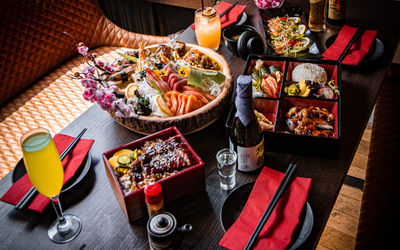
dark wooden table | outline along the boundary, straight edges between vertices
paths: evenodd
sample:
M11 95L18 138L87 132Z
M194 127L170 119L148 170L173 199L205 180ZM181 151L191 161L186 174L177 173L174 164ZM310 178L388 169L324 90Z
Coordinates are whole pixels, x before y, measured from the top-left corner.
M91 170L85 180L75 188L61 196L61 201L66 213L76 214L82 219L83 229L79 236L71 242L63 245L56 245L47 238L47 228L55 218L55 214L50 207L42 215L27 211L17 212L11 205L0 202L0 248L32 248L43 249L64 248L72 249L115 248L148 248L147 236L145 227L146 218L131 225L125 218L107 179L101 156L103 152L141 137L141 136L122 127L96 105L95 105L65 128L62 132L69 135L77 135L83 127L89 127L84 138L94 138L95 142L91 150L93 161ZM309 199L314 213L314 225L311 235L303 246L304 249L315 248L338 194L377 97L381 85L397 45L400 30L395 25L399 3L390 1L360 1L348 1L347 14L349 23L355 25L365 25L369 28L379 30L378 37L385 43L386 53L379 61L358 67L344 67L342 77L342 139L339 159L330 159L314 157L300 157L300 165L296 175L313 178ZM206 192L184 198L166 205L166 209L176 215L179 223L189 223L193 225L194 231L186 235L181 248L213 249L218 247L218 243L223 234L219 221L219 213L224 200L228 193L220 189L216 167L215 152L228 145L223 116L208 128L186 137L205 163L206 173ZM286 154L265 152L265 165L283 172L295 156ZM231 67L235 79L243 70L244 60L233 56L221 42L221 53L226 57ZM258 30L262 29L258 12L252 1L241 1L250 4L246 10L250 21ZM239 173L236 180L239 185L255 180L258 173L248 174ZM337 28L330 28L325 32L314 35L321 47L328 36L334 33ZM11 173L0 180L0 196L11 186ZM179 38L184 41L195 43L195 32L187 28ZM300 1L304 6L307 10L307 1Z

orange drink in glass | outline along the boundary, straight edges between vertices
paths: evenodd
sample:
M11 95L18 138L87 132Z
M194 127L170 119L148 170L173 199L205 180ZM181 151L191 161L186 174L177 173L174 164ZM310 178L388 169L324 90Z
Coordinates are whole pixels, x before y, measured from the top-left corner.
M217 50L219 46L221 33L221 25L219 16L217 12L214 8L210 7L200 9L196 10L195 15L195 29L197 41L200 46L209 48L215 50Z

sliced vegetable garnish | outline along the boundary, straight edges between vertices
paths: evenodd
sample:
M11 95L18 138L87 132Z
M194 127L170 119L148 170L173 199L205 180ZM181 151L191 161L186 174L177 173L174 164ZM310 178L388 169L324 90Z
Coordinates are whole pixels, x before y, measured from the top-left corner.
M340 91L339 90L335 84L335 80L332 80L327 83L329 87L333 90L335 94L340 95Z
M214 83L220 84L224 81L226 77L222 72L214 71L207 71L191 68L190 69L190 73L188 79L188 85L195 87L204 91L208 91L209 85L209 84L205 86L205 84L209 83L211 81L216 82Z
M138 156L138 150L136 149L131 153L129 154L129 158L130 157L132 161L136 160Z
M131 162L131 158L127 155L123 154L125 155L120 155L117 160L119 164L125 165L130 163Z
M126 54L118 53L119 55L133 62L137 62L138 58L137 58L133 56L128 55Z

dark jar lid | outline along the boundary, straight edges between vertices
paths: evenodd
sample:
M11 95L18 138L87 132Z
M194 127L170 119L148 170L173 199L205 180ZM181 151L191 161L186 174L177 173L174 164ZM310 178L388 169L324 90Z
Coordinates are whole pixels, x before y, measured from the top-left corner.
M264 43L262 38L258 32L252 30L248 30L243 33L239 38L237 46L238 48L239 55L244 59L246 59L249 54L254 54L261 55L264 53L265 47Z
M174 232L176 231L177 223L176 218L170 213L166 212L162 212L155 215L150 218L147 224L147 230L150 237L153 241L159 242L163 242L171 240L173 240L174 236Z
M148 185L144 188L145 200L147 204L152 205L156 205L163 201L162 187L161 185L157 183L153 183L153 184Z

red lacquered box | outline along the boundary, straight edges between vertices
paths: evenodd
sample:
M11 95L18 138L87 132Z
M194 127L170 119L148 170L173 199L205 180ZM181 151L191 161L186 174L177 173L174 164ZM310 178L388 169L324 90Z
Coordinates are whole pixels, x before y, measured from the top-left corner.
M189 144L177 128L174 126L132 142L106 152L102 155L108 179L115 194L125 215L130 222L147 215L146 205L144 199L144 192L143 188L124 195L124 192L111 166L107 160L112 157L115 152L125 148L133 150L141 148L146 141L154 140L158 138L165 140L173 136L177 135L181 137L184 144L190 152L196 164L164 179L157 181L163 187L164 202L167 203L173 201L186 195L191 195L199 192L205 190L205 176L204 163Z

